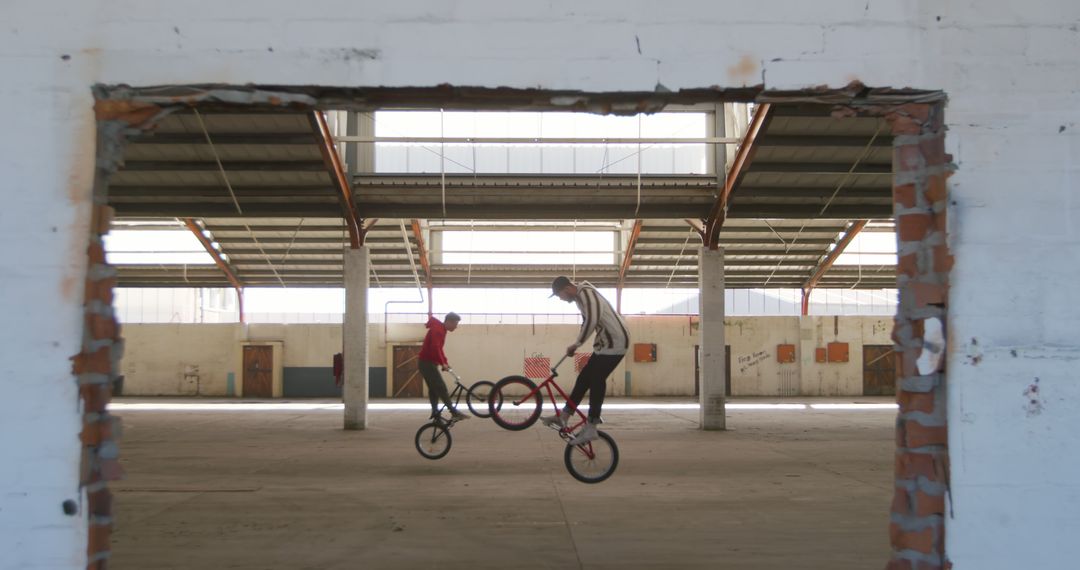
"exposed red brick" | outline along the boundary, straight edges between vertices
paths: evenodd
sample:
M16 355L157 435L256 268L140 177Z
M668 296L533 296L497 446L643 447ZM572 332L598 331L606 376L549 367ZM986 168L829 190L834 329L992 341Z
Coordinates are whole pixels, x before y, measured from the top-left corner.
M918 422L909 420L905 425L907 447L914 448L932 445L947 445L947 429L943 426L925 426Z
M922 338L925 333L925 324L923 319L916 319L911 321L912 333L913 338Z
M894 111L895 114L909 117L921 123L925 123L930 118L932 107L926 104L912 103L908 103L898 107Z
M898 172L903 171L910 171L919 169L927 165L925 158L918 144L903 145L895 146L893 154L894 166L894 170Z
M912 277L916 277L919 273L917 258L915 253L908 254L898 257L898 274Z
M84 445L91 446L98 446L104 438L101 423L93 423L91 424L84 424L82 431L80 433L80 439Z
M73 362L73 374L78 375L86 373L92 373L107 374L111 372L112 363L111 358L111 352L109 347L103 347L95 352L90 354L83 352L71 358Z
M934 552L935 534L934 528L927 528L917 531L904 531L895 523L890 524L890 535L894 549L902 550L908 549L927 554Z
M124 474L123 469L118 460L114 459L102 459L100 462L101 473L104 480L109 481L114 481L122 479Z
M92 338L97 339L115 339L117 336L117 324L114 318L94 313L87 315L86 322Z
M87 253L91 264L96 264L105 263L105 251L101 243L91 243L88 247Z
M89 534L88 553L92 555L97 553L109 551L111 529L108 525L98 524L91 524L89 528Z
M88 500L89 512L91 516L104 517L112 517L112 494L107 488L103 488L88 494Z
M934 412L935 404L933 393L918 393L899 391L897 399L901 413L916 411L930 414Z
M932 227L934 232L940 232L943 234L947 233L948 225L947 212L944 210L935 213L933 216L933 222Z
M84 302L88 303L93 300L98 300L107 305L111 305L114 297L114 289L117 285L117 278L113 277L96 281L90 280L86 280Z
M914 208L917 202L916 189L915 185L911 184L893 186L893 201L899 206L903 208Z
M915 514L920 517L925 517L935 515L943 515L945 510L944 495L934 495L928 494L922 491L917 491L915 495Z
M944 134L938 134L938 135L923 139L918 144L919 149L927 166L940 166L946 164L946 155L944 151Z
M942 284L937 284L917 282L911 282L908 286L909 290L913 293L916 306L923 307L933 304L943 304L946 299L946 287ZM924 335L921 331L915 335L920 337Z
M900 369L901 373L899 378L904 378L918 375L917 364L917 360L922 350L912 348L904 350L900 355L901 366Z
M108 385L100 384L87 384L79 387L79 391L84 403L86 413L96 413L105 412L111 396L111 389Z
M897 227L898 236L900 241L919 241L923 240L932 224L932 220L929 213L909 213L900 215Z
M895 463L895 475L897 479L906 480L912 480L922 476L933 481L938 480L938 473L942 471L938 466L938 462L933 454L925 453L905 452L896 454Z
M146 122L161 112L161 108L152 104L135 101L115 100L97 99L94 106L95 115L98 120L105 121L117 120L125 122L131 125L140 125Z
M894 114L885 117L891 128L891 134L896 135L917 135L921 133L923 129L923 125L918 121L910 117Z
M946 273L953 267L954 261L953 256L949 253L947 245L941 244L933 248L933 269L935 272Z
M946 199L946 184L944 175L932 175L927 177L926 188L924 195L928 202L932 204ZM894 194L895 196L895 187Z
M906 515L910 514L912 510L912 503L910 495L905 488L897 487L894 492L894 496L891 508L891 512Z
M98 206L100 209L98 224L96 227L98 233L102 235L106 234L111 230L111 226L115 216L115 208L108 206Z

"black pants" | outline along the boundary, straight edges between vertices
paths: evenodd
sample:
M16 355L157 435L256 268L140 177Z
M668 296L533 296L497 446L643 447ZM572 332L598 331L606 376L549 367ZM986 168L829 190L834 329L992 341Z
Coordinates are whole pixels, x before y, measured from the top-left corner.
M453 410L448 391L437 364L422 359L418 361L418 368L427 385L429 398L432 410L432 418L437 414L439 400L443 401L449 410Z
M598 423L601 416L601 409L606 393L606 380L611 373L623 359L625 355L602 355L594 353L579 375L569 398L575 406L579 405L587 390L590 394L588 418L593 423Z

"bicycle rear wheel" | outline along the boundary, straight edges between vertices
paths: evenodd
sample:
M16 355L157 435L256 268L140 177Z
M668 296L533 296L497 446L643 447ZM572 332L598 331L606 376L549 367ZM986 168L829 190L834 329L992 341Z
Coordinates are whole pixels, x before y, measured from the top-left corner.
M488 403L494 388L494 383L487 381L478 381L469 388L466 396L466 400L469 410L478 417L484 418L488 418L491 414Z
M452 443L452 438L450 432L443 424L439 423L431 422L420 427L416 433L415 440L415 445L418 452L424 457L428 459L435 460L440 459L449 453Z
M497 425L505 429L514 431L523 430L535 423L541 413L542 403L541 395L533 381L522 376L509 376L496 383L488 402L490 415ZM529 393L533 394L530 398L525 398Z
M595 440L578 445L567 445L564 454L564 463L569 473L576 479L585 483L598 483L604 481L614 473L619 461L619 451L613 438L604 432L598 432L599 438Z

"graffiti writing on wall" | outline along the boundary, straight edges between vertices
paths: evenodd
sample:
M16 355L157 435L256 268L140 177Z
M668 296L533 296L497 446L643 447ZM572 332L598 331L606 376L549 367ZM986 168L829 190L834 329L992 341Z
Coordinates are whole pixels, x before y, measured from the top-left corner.
M765 351L758 351L748 355L739 356L737 360L739 367L740 374L745 374L750 369L755 367L769 357L769 354Z

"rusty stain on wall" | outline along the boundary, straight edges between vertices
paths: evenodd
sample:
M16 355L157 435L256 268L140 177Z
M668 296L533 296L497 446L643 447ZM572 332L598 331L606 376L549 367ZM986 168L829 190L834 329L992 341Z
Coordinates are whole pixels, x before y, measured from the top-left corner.
M758 73L759 65L750 55L743 55L735 65L727 68L727 76L735 82L744 84L748 84L755 79Z

